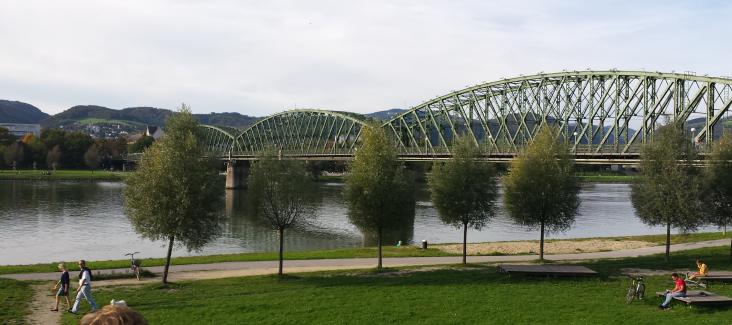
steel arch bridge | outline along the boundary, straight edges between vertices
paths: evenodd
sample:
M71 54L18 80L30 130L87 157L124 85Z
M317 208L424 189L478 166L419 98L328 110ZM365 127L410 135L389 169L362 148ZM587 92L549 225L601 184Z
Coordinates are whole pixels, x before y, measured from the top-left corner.
M577 161L586 163L637 162L641 145L652 138L654 130L666 120L680 122L690 133L690 139L704 149L724 127L720 122L727 114L732 101L732 79L673 73L610 70L606 71L577 71L531 75L479 84L432 99L379 124L395 139L402 160L436 160L449 158L451 145L457 136L467 136L482 150L485 160L508 160L517 154L541 128L552 126L557 138L568 142ZM210 126L201 126L209 131L206 142L211 153L232 159L251 160L265 147L276 147L283 157L303 159L350 159L358 146L361 129L368 126L368 118L352 113L318 110L292 110L266 117L239 133Z

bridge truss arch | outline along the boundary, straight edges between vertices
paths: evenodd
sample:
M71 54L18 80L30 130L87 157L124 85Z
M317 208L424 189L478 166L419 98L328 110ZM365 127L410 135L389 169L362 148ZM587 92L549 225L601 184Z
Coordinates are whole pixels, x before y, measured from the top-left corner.
M206 153L217 156L225 156L229 154L234 145L235 139L238 132L236 129L224 127L220 127L209 125L199 125L200 134Z
M311 109L295 109L272 115L260 120L243 131L235 138L232 150L234 156L251 156L260 151L270 148L278 151L281 155L294 156L330 157L345 156L351 156L359 141L362 128L367 125L367 119L360 115L352 113Z
M449 155L452 141L457 135L466 135L489 156L512 156L519 152L522 146L531 141L539 129L551 125L555 127L556 137L568 141L575 156L621 158L638 157L640 145L652 137L653 131L664 120L683 121L693 140L701 145L711 142L715 134L721 133L720 119L726 115L731 104L732 80L688 74L612 70L608 71L578 71L532 75L481 84L450 93L422 103L384 123L383 127L396 138L402 156L425 156Z

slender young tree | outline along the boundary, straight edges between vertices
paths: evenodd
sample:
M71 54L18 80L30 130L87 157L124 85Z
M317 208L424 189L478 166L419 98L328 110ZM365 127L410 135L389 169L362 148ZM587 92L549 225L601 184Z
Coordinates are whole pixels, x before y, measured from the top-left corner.
M726 227L732 225L732 134L726 134L714 145L708 164L704 174L702 196L703 210L706 214L706 220L710 223L719 227ZM730 244L730 259L732 259L732 238Z
M46 158L47 168L53 169L55 171L62 156L61 150L59 145L55 145L48 153Z
M92 174L95 169L99 167L101 160L101 158L99 154L100 148L95 144L97 143L93 144L89 147L84 155L84 159L85 163L92 171Z
M191 113L190 108L184 104L179 111L169 117L165 127L166 134L161 140L156 142L141 155L137 171L125 179L124 200L127 215L138 234L150 240L168 240L168 246L162 282L166 284L173 246L177 244L186 247L189 251L200 249L219 234L219 217L222 206L224 184L214 164L204 157L204 150L198 123Z
M436 164L428 176L428 183L432 200L439 213L441 221L463 230L463 254L462 263L466 265L467 245L467 231L469 227L480 230L495 216L495 201L498 195L495 169L492 164L477 161L480 151L468 137L461 137L457 141L453 151L452 159L443 164Z
M249 204L256 216L263 218L278 232L279 240L279 275L283 276L283 258L285 230L297 223L304 221L304 219L316 217L314 204L315 192L314 183L304 162L291 160L277 160L273 152L267 150L253 166L248 181L248 196Z
M696 151L691 138L686 136L681 128L673 122L657 129L652 138L642 149L641 154L640 173L632 187L632 203L641 221L651 226L666 226L666 248L665 255L666 261L670 261L671 228L676 228L684 232L696 229L703 222L699 197L701 187L697 169L693 167L693 162L696 158Z
M413 217L415 212L415 203L413 177L398 161L395 147L386 134L379 126L374 124L363 127L361 135L362 144L357 150L354 160L349 166L350 174L346 180L345 198L348 203L348 217L351 222L363 231L368 231L376 234L378 250L378 260L377 269L382 269L382 236L385 230L403 224L403 219Z
M574 164L570 157L566 144L555 140L554 133L550 127L545 126L537 134L532 142L511 163L508 175L504 179L505 188L504 199L504 205L511 218L518 224L540 230L540 260L544 260L544 242L545 232L563 231L569 229L573 223L580 203L579 195L579 185L574 173Z

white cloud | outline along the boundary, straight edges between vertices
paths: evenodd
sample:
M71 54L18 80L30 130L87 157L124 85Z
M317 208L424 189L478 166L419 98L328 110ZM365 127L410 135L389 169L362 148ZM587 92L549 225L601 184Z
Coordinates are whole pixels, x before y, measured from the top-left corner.
M422 101L471 84L517 75L566 69L605 68L692 71L717 75L732 75L726 55L731 47L724 39L730 30L727 18L731 10L727 4L714 2L628 2L590 3L575 1L290 1L73 1L8 0L0 3L0 98L27 101L52 114L77 104L95 104L116 108L144 105L171 108L185 101L197 112L236 111L251 115L265 115L295 106L363 112L416 105Z

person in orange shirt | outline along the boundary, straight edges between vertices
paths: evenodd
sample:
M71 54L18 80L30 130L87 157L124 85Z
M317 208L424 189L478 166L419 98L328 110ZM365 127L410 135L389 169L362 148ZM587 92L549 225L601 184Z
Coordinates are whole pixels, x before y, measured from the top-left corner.
M687 287L684 279L681 279L677 273L672 273L671 277L675 284L674 290L666 290L665 300L660 306L659 304L659 309L665 309L669 308L670 303L674 297L682 297L686 296Z
M694 278L706 276L708 275L708 267L702 260L698 259L697 258L696 263L696 264L698 268L698 272L693 273L687 276L688 280L693 280Z

